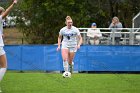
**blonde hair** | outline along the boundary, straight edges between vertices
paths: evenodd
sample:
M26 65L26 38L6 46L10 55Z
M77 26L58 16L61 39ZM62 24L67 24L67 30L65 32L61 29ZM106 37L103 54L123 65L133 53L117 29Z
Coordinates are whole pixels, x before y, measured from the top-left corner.
M64 19L66 20L65 22L66 24L67 20L71 20L73 19L69 16L68 16Z
M70 16L68 16L64 19L68 20L72 20Z
M0 6L0 14L6 10L4 8Z

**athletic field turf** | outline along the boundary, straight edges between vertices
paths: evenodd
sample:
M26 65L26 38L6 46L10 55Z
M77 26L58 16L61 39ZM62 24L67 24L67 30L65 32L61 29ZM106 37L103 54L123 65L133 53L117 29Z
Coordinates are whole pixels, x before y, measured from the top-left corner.
M5 76L1 84L1 85L3 92L4 93L140 93L140 74L73 74L72 78L62 78L62 75L60 74L55 74L37 73L19 73L7 72Z

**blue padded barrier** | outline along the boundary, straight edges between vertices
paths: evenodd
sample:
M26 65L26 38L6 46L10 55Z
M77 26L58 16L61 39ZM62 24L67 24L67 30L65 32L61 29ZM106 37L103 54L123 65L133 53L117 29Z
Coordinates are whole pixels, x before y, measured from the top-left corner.
M80 50L76 53L74 61L74 70L77 71L140 71L140 46L100 46L83 45L85 46L81 46ZM56 50L57 46L55 45L8 45L4 47L7 55L8 63L8 69L11 70L33 70L52 71L62 71L63 69L61 53L61 51L57 52Z

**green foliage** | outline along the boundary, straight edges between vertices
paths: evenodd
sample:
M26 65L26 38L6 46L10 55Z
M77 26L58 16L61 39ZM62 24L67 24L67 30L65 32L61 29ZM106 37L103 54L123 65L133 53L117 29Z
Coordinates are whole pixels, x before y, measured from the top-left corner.
M65 26L65 18L68 14L69 15L73 18L74 22L74 25L84 27L84 26L86 27L89 22L88 23L89 18L85 11L86 11L85 7L86 7L84 0L82 0L83 3L81 4L79 0L43 0L39 1L33 0L23 0L20 6L21 13L18 14L21 14L19 19L17 21L21 23L19 25L23 30L24 35L28 38L28 42L30 43L37 44L49 44L56 43L59 30L64 26ZM28 25L25 24L25 21L30 21L30 24ZM80 21L77 20L81 19L80 20ZM80 24L83 23L82 25Z
M72 17L75 26L80 28L81 27L90 27L90 26L92 22L96 22L98 26L99 27L103 28L104 27L108 27L110 23L113 16L118 16L125 27L131 27L131 21L133 16L139 12L140 7L139 0L134 0L138 3L135 3L131 0L20 0L20 2L17 7L16 10L17 8L15 15L19 16L18 17L18 24L19 28L21 28L24 35L27 40L30 44L52 44L57 43L57 39L59 31L64 25L65 27L65 17L68 15Z

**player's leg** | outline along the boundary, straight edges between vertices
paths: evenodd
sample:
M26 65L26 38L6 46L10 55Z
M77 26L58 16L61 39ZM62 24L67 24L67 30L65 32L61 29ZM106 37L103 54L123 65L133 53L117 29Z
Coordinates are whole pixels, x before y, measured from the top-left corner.
M75 52L69 52L69 60L70 72L73 73L73 63L74 65L73 61L75 54Z
M0 81L1 81L5 73L7 68L7 64L6 55L1 55L0 58Z
M64 71L68 71L68 49L64 48L62 49L62 53L63 65Z
M5 53L3 49L1 47L0 50L0 82L1 82L4 76L7 69L7 61ZM1 89L0 91L1 93Z

